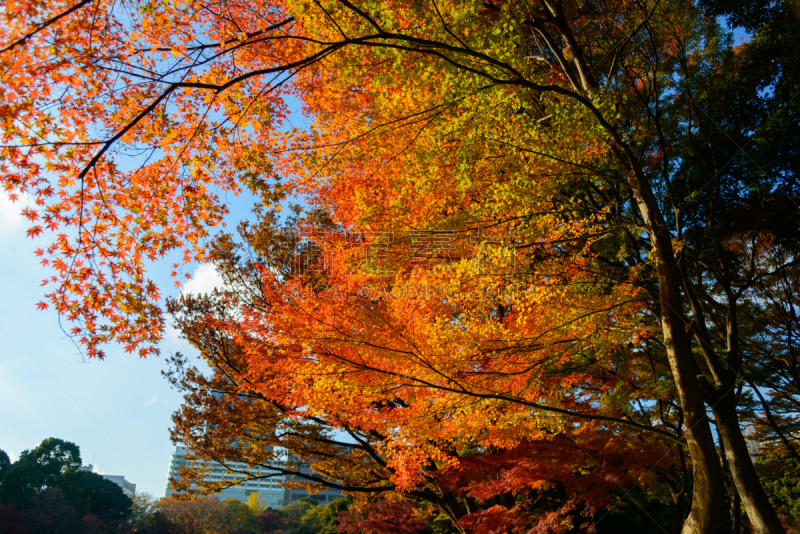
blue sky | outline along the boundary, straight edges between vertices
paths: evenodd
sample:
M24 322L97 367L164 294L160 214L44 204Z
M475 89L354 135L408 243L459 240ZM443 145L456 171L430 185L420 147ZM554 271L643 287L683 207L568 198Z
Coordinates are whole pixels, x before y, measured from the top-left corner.
M106 359L83 362L75 346L60 330L57 315L52 311L38 311L35 306L45 292L39 283L48 273L38 262L32 251L43 244L25 237L26 224L19 214L22 205L12 203L0 192L0 366L0 447L15 461L22 450L34 447L50 436L74 442L80 447L84 463L93 463L103 473L123 476L137 485L137 490L163 496L170 454L174 447L169 439L170 416L180 406L181 396L169 387L161 372L166 367L165 356L176 351L194 355L193 349L170 331L161 345L162 357L144 359L128 354L118 347L108 347ZM195 277L182 289L197 292L212 289L219 279L211 266L191 267ZM153 278L167 295L177 295L169 275L169 259L152 270ZM249 198L235 201L235 213L244 214Z

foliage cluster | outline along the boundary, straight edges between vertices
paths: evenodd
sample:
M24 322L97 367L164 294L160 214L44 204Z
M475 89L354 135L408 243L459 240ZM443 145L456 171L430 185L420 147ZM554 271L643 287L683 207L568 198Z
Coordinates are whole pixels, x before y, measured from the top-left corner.
M146 493L138 493L132 499L125 495L119 486L92 472L76 471L81 465L80 450L75 444L51 437L32 450L22 452L17 462L12 463L5 452L0 451L0 531L4 534L136 534L336 534L339 521L339 513L347 509L347 500L340 499L321 506L311 499L301 499L278 510L270 509L263 504L258 494L254 492L245 503L232 498L223 502L214 496L191 501L167 497L158 500Z
M142 355L157 353L166 310L209 365L206 373L176 354L168 378L185 392L185 404L174 417L173 440L187 445L194 459L175 489L209 494L258 472L279 473L311 491L334 486L356 499L342 528L381 531L441 528L480 534L495 532L569 533L599 531L616 521L670 532L783 534L792 521L794 485L769 478L770 460L752 461L750 437L800 468L796 439L800 408L800 281L800 88L796 2L735 0L258 0L249 2L8 0L0 29L0 130L3 186L11 196L30 195L30 235L54 231L53 243L37 252L52 274L45 302L74 323L73 333L92 356L103 357L102 346L115 341ZM169 301L163 310L158 288L146 275L147 263L175 251L174 277L191 260L213 261L227 283L223 291ZM225 195L247 189L259 199L253 216L234 234L210 235L226 215ZM205 482L203 461L249 464L236 481ZM289 105L299 101L309 127L292 127ZM305 198L306 208L280 213L290 196ZM749 39L734 43L733 27L745 28Z
M148 510L139 516L137 521L131 521L132 532L151 534L336 534L339 511L346 509L348 503L343 499L334 501L323 506L310 499L299 500L278 510L265 507L258 502L257 494L252 494L246 504L236 499L227 499L224 503L217 498L211 496L196 500L184 500L168 497L157 500L145 495L138 498L139 508Z
M95 473L77 470L81 465L80 450L75 444L54 438L45 439L36 449L23 451L16 462L11 463L6 453L0 450L0 523L7 532L16 534L57 532L72 533L106 533L127 532L132 503L119 486Z

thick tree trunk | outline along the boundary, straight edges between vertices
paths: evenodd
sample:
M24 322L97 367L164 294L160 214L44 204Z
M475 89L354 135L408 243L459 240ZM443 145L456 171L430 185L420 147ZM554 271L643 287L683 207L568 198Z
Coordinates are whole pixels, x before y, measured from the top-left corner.
M684 414L685 433L693 471L693 487L691 509L682 529L682 534L719 534L726 513L724 476L706 413L706 409L697 375L697 366L693 360L689 335L686 331L682 313L682 298L678 272L670 234L651 189L643 175L635 171L637 190L636 196L637 204L650 232L656 263L661 322L664 341L672 375Z
M713 409L720 437L725 450L733 481L744 509L757 534L785 534L785 530L778 517L771 505L758 477L750 456L737 416L734 395L730 392L716 402Z
M678 313L680 302L673 260L659 251L657 246L656 254L659 279L659 294L661 298L661 317L664 340L673 377L684 414L685 431L693 472L693 488L691 509L682 529L682 534L715 534L720 532L725 510L725 497L724 476L707 417L704 403L692 359L690 343L682 320ZM665 237L669 240L669 234L665 231Z
M724 516L725 498L724 477L706 414L697 379L693 372L688 349L688 340L684 341L678 330L683 331L683 325L676 324L676 314L666 310L662 316L662 324L668 356L673 376L684 413L686 428L686 437L693 470L693 489L690 513L683 526L682 534L716 534L721 532L721 520Z

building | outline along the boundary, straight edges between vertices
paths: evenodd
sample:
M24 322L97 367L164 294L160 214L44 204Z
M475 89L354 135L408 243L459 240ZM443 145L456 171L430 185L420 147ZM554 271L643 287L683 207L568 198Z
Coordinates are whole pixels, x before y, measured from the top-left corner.
M316 501L321 504L326 504L338 498L343 498L342 492L336 489L328 488L324 491L313 495L308 494L306 490L301 488L295 489L288 489L284 489L283 500L284 504L289 504L303 498L309 498ZM299 472L305 474L312 474L309 464L304 462L299 462ZM290 476L286 478L290 481L302 481L302 479Z
M272 477L242 482L235 486L229 487L214 495L223 501L229 498L234 498L245 502L252 493L258 493L262 498L263 503L273 508L278 508L284 505L284 489L278 484L284 480L283 475L276 474ZM233 462L226 467L216 462L209 462L207 466L213 470L208 473L206 480L215 482L224 481L231 481L242 476L241 475L227 472L229 468L245 471L255 474L267 475L270 471L249 468L246 464ZM169 482L170 478L180 479L179 470L181 466L188 467L190 462L184 458L187 452L186 448L178 446L172 455L169 467L165 495L169 496L174 493Z
M124 494L131 498L135 495L136 485L126 480L124 476L118 475L108 475L97 473L95 473L116 484L122 488ZM91 464L79 467L77 471L82 471L93 472L94 466Z

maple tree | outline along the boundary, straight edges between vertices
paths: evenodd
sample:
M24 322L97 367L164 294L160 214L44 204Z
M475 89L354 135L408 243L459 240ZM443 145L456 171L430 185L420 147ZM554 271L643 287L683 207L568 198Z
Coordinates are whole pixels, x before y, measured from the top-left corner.
M615 501L636 479L634 473L675 484L661 496L682 506L687 495L679 489L681 474L669 457L679 452L642 436L625 445L635 434L620 432L596 436L604 421L634 422L605 416L601 410L589 410L591 392L584 392L585 404L564 402L561 407L584 407L584 416L600 423L559 442L557 423L529 418L530 397L511 393L486 395L485 376L476 384L462 376L459 386L470 385L478 391L462 390L451 406L444 406L441 393L453 393L449 384L430 384L436 398L428 399L408 392L421 389L411 380L440 369L413 369L404 361L406 384L395 382L387 399L384 381L355 384L356 393L348 393L342 380L321 382L319 369L292 354L282 364L277 358L269 364L270 379L260 366L256 380L245 371L255 363L245 355L260 343L241 339L240 317L226 319L234 294L186 297L169 305L184 336L199 349L215 371L210 378L178 358L172 383L187 392L181 413L175 415L174 441L186 444L199 458L268 468L274 473L297 474L297 465L286 465L281 457L287 449L299 461L308 462L319 475L299 477L362 496L392 494L399 483L405 488L404 497L431 504L453 523L484 525L512 520L544 529L583 515L589 518ZM262 313L276 306L276 299L262 297L266 284L260 275L264 268L284 273L288 258L307 250L303 241L287 232L276 231L274 218L267 217L262 227L242 229L246 240L264 254L247 253L223 237L216 251L220 269L239 288L238 295ZM272 328L288 331L296 344L319 326L308 320L318 314L327 323L326 352L334 348L336 328L353 328L335 321L330 308L315 315L305 308L300 323L289 326L270 318ZM202 461L193 469L184 470L175 488L187 490L194 484L202 491L215 491L236 481L215 483L203 480ZM573 489L574 500L557 493L548 509L542 497L514 503L513 495L537 492L542 485ZM625 399L623 371L617 364L602 381L602 390L616 389L615 404ZM424 332L426 325L442 326L404 300L397 306L417 312L403 318ZM562 373L531 389L531 395L566 392ZM493 455L480 454L465 463L455 451L465 447L499 451ZM365 306L357 306L374 329L376 302L358 298ZM386 443L401 430L403 439L415 446L387 452ZM475 396L493 399L491 422L485 422L487 406L472 406ZM486 515L481 505L501 495L507 499ZM514 442L534 435L538 423L542 441L515 446ZM583 389L591 385L588 374L571 376ZM281 307L280 317L296 321L296 309ZM332 300L334 306L354 309L353 302ZM327 301L316 294L308 300L312 304ZM487 480L510 479L502 485L487 484ZM275 250L279 241L295 251ZM362 360L369 356L362 346L356 347ZM658 402L670 400L667 386ZM553 456L553 463L541 463L542 456ZM684 513L676 514L677 525L683 523ZM513 449L509 455L498 454L504 447ZM583 357L584 371L592 370ZM440 403L432 412L429 402ZM242 471L244 478L259 477ZM347 435L336 438L335 429ZM537 373L545 364L532 366ZM491 357L485 368L490 375ZM308 410L312 397L315 411ZM345 337L344 344L356 345Z
M624 449L638 432L653 450L687 451L692 480L675 493L691 497L684 532L718 532L724 512L725 477L707 415L711 410L736 493L757 533L784 531L758 479L740 426L736 391L752 370L743 317L764 305L755 288L776 296L770 276L794 272L798 197L793 149L797 136L793 55L769 47L776 35L787 35L793 16L783 2L757 10L737 2L639 2L360 3L342 2L175 3L7 3L3 15L3 183L9 193L33 196L31 236L47 228L57 232L55 243L40 252L55 269L49 301L71 320L91 356L109 341L149 355L163 330L158 288L145 277L145 263L178 249L187 261L209 259L208 234L225 213L219 193L249 187L267 207L290 194L305 195L332 223L304 228L325 254L289 276L262 260L229 271L245 291L228 293L218 309L207 310L206 326L231 339L245 364L236 370L239 386L312 419L325 414L330 425L383 436L376 450L392 469L389 482L408 492L421 483L429 462L452 463L448 450L468 443L511 450L523 440L553 439L567 432L611 432ZM285 130L286 95L297 96L313 123L305 130ZM745 20L754 39L734 48L716 16ZM435 298L393 298L392 290L435 287ZM767 172L751 160L774 145L778 154ZM767 56L777 67L754 68ZM735 159L751 144L747 161Z
M350 534L364 533L373 534L377 533L406 534L415 534L424 532L425 522L419 518L413 516L414 507L412 503L406 502L397 502L382 500L375 504L367 513L367 517L363 518L356 514L350 513L342 514L338 531Z

